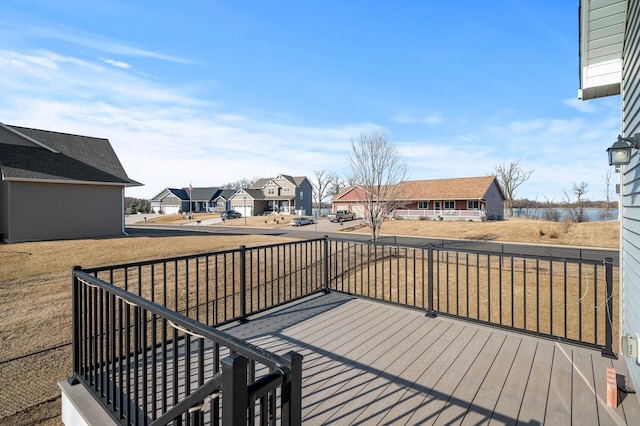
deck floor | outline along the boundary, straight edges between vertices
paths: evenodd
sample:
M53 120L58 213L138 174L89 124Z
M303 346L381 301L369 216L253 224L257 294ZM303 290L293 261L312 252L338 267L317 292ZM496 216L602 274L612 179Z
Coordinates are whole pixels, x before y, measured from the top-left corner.
M335 425L458 424L468 425L491 424L540 424L577 425L640 424L640 406L635 395L618 394L618 408L609 408L606 404L606 367L614 366L618 375L627 375L624 361L605 358L597 351L443 317L429 318L417 311L333 293L327 295L318 295L251 318L249 323L228 325L224 330L263 348L281 354L294 350L303 355L303 421L305 425Z

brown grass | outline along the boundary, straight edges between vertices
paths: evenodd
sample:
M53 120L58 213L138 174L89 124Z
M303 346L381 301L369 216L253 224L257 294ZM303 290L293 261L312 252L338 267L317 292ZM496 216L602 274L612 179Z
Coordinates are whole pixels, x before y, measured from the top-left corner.
M281 238L266 236L237 236L185 235L168 237L143 236L132 238L121 238L60 241L0 245L0 268L2 272L0 280L0 394L0 424L59 424L60 407L59 392L56 382L71 374L71 348L67 343L71 341L71 286L70 273L73 265L91 267L236 248L241 245L260 245L285 240ZM60 349L49 349L61 345Z
M382 234L469 240L542 244L610 248L619 248L619 221L572 223L568 224L525 218L511 218L503 221L474 222L452 221L428 221L396 220L384 222L381 229ZM365 233L369 232L368 228L363 228L354 232Z

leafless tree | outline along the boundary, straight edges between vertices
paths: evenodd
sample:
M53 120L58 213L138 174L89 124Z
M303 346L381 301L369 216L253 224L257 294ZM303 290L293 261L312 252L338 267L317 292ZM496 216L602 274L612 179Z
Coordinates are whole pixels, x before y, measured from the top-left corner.
M568 211L570 215L572 220L577 223L587 221L587 217L585 215L585 205L586 199L584 198L587 191L588 184L583 181L582 182L573 184L572 193L576 197L576 201L574 203L570 197L565 190L564 192L565 196L565 201L569 206Z
M546 205L544 210L542 214L543 219L555 222L560 222L560 212L556 209L555 198L550 199L543 195L545 199L545 203Z
M223 189L235 189L250 188L253 184L259 180L258 176L251 178L243 178L237 181L233 182L229 182L220 186Z
M535 170L524 171L520 165L520 160L509 162L508 164L502 163L495 166L494 171L505 197L506 206L508 212L508 216L513 217L513 202L515 198L517 188L529 179L534 171Z
M400 194L403 189L401 184L407 180L408 174L408 166L399 153L397 147L390 142L385 132L362 133L357 139L351 141L352 152L349 158L351 170L350 182L359 188L358 192L360 200L364 206L364 212L365 220L370 228L372 241L377 241L381 225L386 215L404 203L400 199Z
M605 199L605 205L604 220L607 221L610 219L611 197L611 181L612 179L611 168L608 168L607 173L603 176L605 187L604 191Z
M330 193L331 187L338 178L337 174L332 172L328 172L324 169L318 171L314 171L314 179L312 183L313 188L318 211L319 212L322 207L322 202Z
M341 191L347 187L347 184L344 179L336 175L334 179L330 184L330 185L328 189L328 195L332 197L334 197L340 193Z

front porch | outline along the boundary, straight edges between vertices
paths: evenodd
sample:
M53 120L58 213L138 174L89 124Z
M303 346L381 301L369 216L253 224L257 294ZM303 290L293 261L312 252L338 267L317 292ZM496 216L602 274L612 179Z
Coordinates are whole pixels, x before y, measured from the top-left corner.
M635 424L640 418L637 397L619 393L616 408L606 407L606 367L614 366L622 380L626 373L624 362L613 359L612 341L617 332L617 316L612 310L618 295L610 286L617 271L609 261L599 262L576 259L531 258L513 254L502 254L320 239L88 270L74 272L74 382L97 399L121 424L165 424L173 419L202 424L237 421L237 416L256 423L308 424L525 423Z

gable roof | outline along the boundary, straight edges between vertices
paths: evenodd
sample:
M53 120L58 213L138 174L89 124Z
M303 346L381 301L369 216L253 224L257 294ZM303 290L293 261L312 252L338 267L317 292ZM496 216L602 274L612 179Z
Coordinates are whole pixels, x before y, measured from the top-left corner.
M277 179L281 178L286 180L292 184L299 186L303 181L307 179L306 176L293 177L288 175L281 174L274 178L261 178L256 181L251 187L251 189L260 189L269 183Z
M210 201L214 199L222 190L217 187L197 187L199 188L194 187L190 192L187 188L183 188L187 193L191 195L191 200L198 201Z
M235 192L230 198L234 198L245 196L245 194L255 200L263 200L265 199L264 194L261 189L251 188L244 188Z
M482 199L495 181L497 187L501 194L501 190L496 180L495 176L484 176L482 177L454 178L446 179L422 180L408 181L401 184L400 193L400 198L408 200L451 200Z
M36 142L34 146L27 146L3 143L0 135L0 168L3 180L21 180L71 182L85 182L131 186L141 186L142 184L129 178L121 164L108 139L91 137L6 125L0 126L32 142Z
M399 184L399 191L398 198L401 200L413 200L417 201L438 200L479 200L483 198L491 186L494 182L498 191L504 199L504 196L495 176L485 176L481 177L458 178L408 181ZM364 189L360 187L347 187L337 194L333 201L359 200L363 198L363 193Z
M232 189L224 189L226 190L222 190L216 195L216 199L220 199L221 198L225 200L228 200L231 196L237 192L236 190Z

